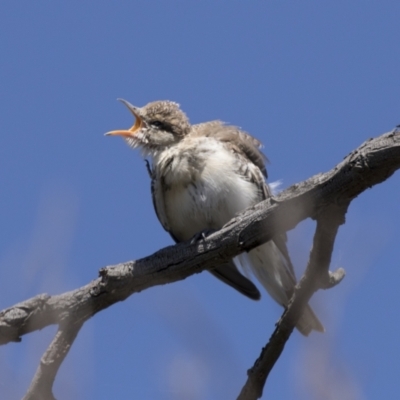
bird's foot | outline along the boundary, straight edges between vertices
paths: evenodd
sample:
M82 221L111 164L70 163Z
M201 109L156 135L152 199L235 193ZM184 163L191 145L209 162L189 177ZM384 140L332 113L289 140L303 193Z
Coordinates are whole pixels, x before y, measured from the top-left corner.
M195 234L190 241L191 244L194 244L206 239L207 237L218 230L212 228L208 228Z

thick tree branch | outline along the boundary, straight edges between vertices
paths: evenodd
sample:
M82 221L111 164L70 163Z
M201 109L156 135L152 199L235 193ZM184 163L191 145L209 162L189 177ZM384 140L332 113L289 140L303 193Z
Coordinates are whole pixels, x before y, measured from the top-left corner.
M387 179L400 167L400 130L396 129L375 139L370 139L350 154L332 170L324 174L319 174L305 181L290 187L273 199L267 200L246 211L200 243L182 243L165 248L149 257L101 269L99 278L76 290L55 296L39 295L0 312L0 344L21 340L21 336L52 324L59 324L60 330L42 360L52 359L55 351L61 363L83 322L98 312L117 302L122 301L131 295L156 285L174 282L207 269L211 269L239 254L270 240L274 235L293 229L299 222L309 217L317 220L317 230L308 268L295 290L292 300L259 360L249 373L249 388L258 396L262 391L261 381L252 381L259 368L265 379L284 346L297 320L300 311L317 288L329 288L338 283L345 274L339 270L332 274L328 270L336 231L342 220L330 220L326 210L334 210L343 216L350 202L363 191ZM46 385L44 381L50 382L50 389L59 365L49 373L41 364L32 387ZM278 355L267 355L272 351Z
M285 190L275 198L259 203L228 223L225 227L196 244L182 243L165 248L146 258L101 269L99 278L76 290L55 296L39 295L0 312L0 344L21 340L20 336L52 324L58 324L73 315L78 319L86 319L115 303L124 300L133 293L141 291L153 286L174 282L218 265L245 251L249 250L271 239L275 234L293 229L299 222L309 217L316 219L319 211L330 205L345 206L363 191L387 179L400 167L400 130L396 129L375 139L370 139L350 154L332 170L326 173L317 175L303 182L294 185Z

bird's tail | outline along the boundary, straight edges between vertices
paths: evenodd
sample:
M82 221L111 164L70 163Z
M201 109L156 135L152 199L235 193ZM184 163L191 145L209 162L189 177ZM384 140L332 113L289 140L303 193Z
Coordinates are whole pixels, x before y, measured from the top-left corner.
M286 259L272 240L257 247L246 254L242 254L238 256L241 265L246 269L250 269L251 271L262 284L269 294L276 302L285 307L287 306L290 299L290 295L296 283L296 279L290 261ZM296 327L303 335L307 336L313 330L324 332L323 326L309 305L307 305L297 323Z
M326 332L323 326L308 303L297 323L296 327L299 331L299 332L305 336L308 336L311 331L315 330L319 332Z

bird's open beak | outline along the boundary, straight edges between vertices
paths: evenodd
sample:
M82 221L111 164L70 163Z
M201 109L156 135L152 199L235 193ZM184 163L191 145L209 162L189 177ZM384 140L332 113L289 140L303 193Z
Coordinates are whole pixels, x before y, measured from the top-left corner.
M116 130L107 132L105 135L117 135L125 137L130 137L135 136L135 133L141 129L143 125L143 121L141 117L139 115L137 111L137 108L124 99L117 99L120 101L125 105L127 106L127 107L135 117L135 122L133 126L127 130Z

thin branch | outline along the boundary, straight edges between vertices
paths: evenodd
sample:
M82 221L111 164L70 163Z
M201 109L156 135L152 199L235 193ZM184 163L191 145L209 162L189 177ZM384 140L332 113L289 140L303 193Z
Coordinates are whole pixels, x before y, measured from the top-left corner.
M299 222L310 217L315 219L321 210L331 205L346 206L358 195L374 185L382 182L400 168L400 130L395 130L377 138L367 141L349 155L332 170L324 174L320 174L286 189L275 198L259 203L231 221L222 229L196 244L182 243L165 248L148 257L102 269L99 278L73 291L54 296L40 295L11 307L0 312L0 344L21 340L21 336L49 325L61 323L72 318L85 320L115 303L124 300L132 294L157 285L169 283L184 279L193 274L216 267L242 252L247 251L269 240L278 233L293 229ZM325 287L329 286L332 279L331 275L326 281Z
M57 373L61 365L68 353L78 333L84 322L83 320L78 321L72 321L66 320L59 328L54 338L41 359L40 363L29 388L23 400L55 400L52 390L52 387Z
M57 372L84 321L104 309L138 292L157 285L174 282L207 269L211 269L239 254L268 241L275 235L292 229L301 221L309 217L317 220L317 229L307 271L296 287L292 299L278 324L269 342L249 373L249 378L238 399L254 399L260 396L269 373L282 351L303 308L317 288L328 288L337 284L344 276L343 269L331 274L328 269L334 242L338 227L344 220L344 213L351 201L366 189L385 180L400 168L400 130L396 129L375 139L367 141L349 155L332 170L324 174L320 174L287 189L274 199L267 200L247 210L218 231L199 243L183 243L163 249L143 259L101 269L99 278L80 288L57 296L39 295L0 312L0 344L20 341L23 335L52 324L59 324L59 330L42 359L25 399L53 399L52 386ZM327 210L335 210L331 215Z
M343 269L330 273L329 268L335 240L339 226L344 223L344 216L348 207L340 207L332 206L323 210L318 216L316 230L308 264L304 275L297 285L291 300L287 308L278 322L276 328L271 337L253 366L248 372L248 378L239 395L237 400L255 400L261 398L266 381L270 372L279 358L304 308L312 296L318 289L327 287L327 282L332 285L337 284L343 279L344 275Z

